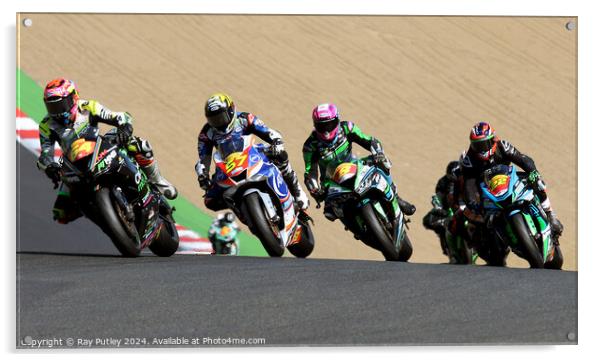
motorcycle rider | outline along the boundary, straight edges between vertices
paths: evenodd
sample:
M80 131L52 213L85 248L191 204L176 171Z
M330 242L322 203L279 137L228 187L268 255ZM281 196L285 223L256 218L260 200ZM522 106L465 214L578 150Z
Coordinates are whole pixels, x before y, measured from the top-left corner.
M485 170L497 164L503 164L508 165L513 162L528 174L527 181L541 201L541 205L545 212L551 225L552 233L556 242L563 230L563 226L556 216L546 192L546 186L532 159L528 156L520 152L508 141L499 139L490 124L486 122L478 122L470 131L470 148L464 152L461 159L462 171L464 178L464 194L466 205L466 216L470 219L478 218L480 214L478 201L480 196L478 185L480 178Z
M233 134L240 134L244 135L253 134L271 145L266 151L266 155L279 170L298 206L303 210L308 209L309 201L305 193L300 186L295 172L291 167L281 134L275 130L266 126L263 121L253 114L246 112L238 112L231 97L224 93L215 93L208 98L205 105L205 114L207 122L200 131L198 138L198 148L199 160L195 166L199 184L206 192L204 201L207 208L216 211L227 208L222 196L224 189L215 182L216 173L211 179L209 175L213 149L219 140L229 137Z
M458 161L450 161L447 166L445 175L438 180L435 189L435 193L432 198L432 202L433 208L423 217L423 225L426 229L434 231L439 237L442 250L445 255L449 255L448 247L446 241L446 228L451 215L449 214L454 212L464 204L459 196L461 188L460 181L461 169Z
M240 231L240 227L238 225L235 221L235 214L229 211L227 212L218 214L216 218L213 221L209 228L208 233L208 238L211 242L213 246L214 251L219 250L216 244L216 240L215 236L225 225L233 229L238 233Z
M314 129L303 145L303 154L305 165L304 182L308 190L314 199L319 202L325 198L330 182L327 177L327 169L334 169L339 164L352 161L356 158L352 153L352 143L356 143L365 149L371 152L375 162L382 165L389 170L391 166L389 159L385 156L382 145L376 138L364 134L357 125L350 121L341 121L336 105L328 103L318 105L313 109L312 114ZM415 211L415 206L398 196L399 206L405 215L412 215ZM332 206L327 203L324 208L324 214L329 220L334 221L336 217L332 210ZM394 183L392 188L396 189Z
M54 161L54 150L56 141L64 154L68 151L72 143L82 135L91 132L98 133L98 123L103 123L116 127L115 135L120 143L124 145L140 166L150 182L169 199L174 199L177 195L177 191L174 186L161 176L157 163L153 157L153 151L148 141L133 135L132 116L126 112L113 112L96 101L80 99L78 89L73 81L63 78L58 78L49 82L44 89L43 98L48 114L44 117L39 126L39 136L41 148L41 153L37 162L37 167L44 172L55 184L55 189L60 181L60 165ZM54 219L61 223L65 224L76 219L81 215L70 195L68 187L61 183L53 209Z

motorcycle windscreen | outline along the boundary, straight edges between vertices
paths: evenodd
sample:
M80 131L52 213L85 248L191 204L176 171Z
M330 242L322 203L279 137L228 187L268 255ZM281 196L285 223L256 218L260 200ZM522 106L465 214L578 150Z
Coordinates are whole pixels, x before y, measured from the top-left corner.
M96 141L86 140L81 138L74 141L71 145L69 151L67 155L68 160L73 163L90 155L95 151Z
M245 149L247 142L244 136L239 135L235 134L231 134L224 138L217 141L216 148L220 155L224 161L230 154L235 153L240 153ZM250 136L246 136L246 137L251 138Z

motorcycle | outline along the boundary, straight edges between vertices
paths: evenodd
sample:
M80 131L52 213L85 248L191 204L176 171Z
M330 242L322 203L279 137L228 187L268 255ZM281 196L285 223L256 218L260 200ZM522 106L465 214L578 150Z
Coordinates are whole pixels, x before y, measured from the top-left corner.
M528 261L531 268L538 268L561 269L563 262L563 256L557 241L552 238L550 224L537 196L527 183L525 173L517 173L515 166L497 165L484 172L483 180L480 184L482 196L482 205L484 210L487 229L493 233L493 238L488 238L490 263L504 265L508 247L520 257Z
M97 130L90 135L82 135L73 142L59 161L61 165L61 181L67 185L81 212L100 227L111 239L113 243L123 256L132 257L138 256L143 248L148 247L156 255L165 257L173 255L179 247L179 238L172 213L173 209L161 193L150 184L136 162L129 157L126 150L117 140L114 129L103 136Z
M239 252L239 244L236 236L238 232L235 228L225 225L221 227L211 226L209 233L209 239L213 246L214 254L227 255L231 255L236 256Z
M446 245L449 252L450 263L455 264L475 264L479 256L473 244L479 244L473 240L480 240L478 232L475 231L476 227L468 220L463 215L463 207L454 212L450 210L451 217L450 222L454 223L462 223L462 232L456 232L455 236L448 230L446 230L445 239L446 237ZM452 227L458 228L460 226L452 224Z
M219 187L225 188L223 199L228 206L244 224L248 226L253 234L258 237L269 256L274 257L281 257L287 248L292 255L300 258L304 258L310 255L314 247L314 237L308 222L313 221L303 210L299 210L279 170L269 159L266 155L269 151L268 146L264 144L255 144L253 135L239 135L233 134L217 142L216 151L213 156L216 166L216 173L214 178Z
M330 205L335 216L341 220L347 230L353 232L355 238L362 240L365 244L382 252L387 261L408 261L412 254L413 248L406 230L409 220L405 218L399 206L396 191L392 188L393 183L387 167L375 162L371 155L370 156L365 158L339 164L334 170L327 170L327 179L331 180L327 190L325 202Z

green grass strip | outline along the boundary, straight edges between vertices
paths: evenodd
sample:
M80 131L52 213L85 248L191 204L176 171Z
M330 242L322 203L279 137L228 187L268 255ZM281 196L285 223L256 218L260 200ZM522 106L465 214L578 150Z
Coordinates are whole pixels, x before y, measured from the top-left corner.
M17 98L17 107L24 112L37 123L40 123L43 118L46 114L46 110L42 101L43 93L43 88L25 73L19 69L17 69L16 79L17 81L17 90L16 94Z
M17 81L17 108L24 112L37 123L40 123L43 118L46 114L46 110L42 101L43 93L43 87L38 84L21 69L17 69L16 79ZM177 199L170 202L177 209L173 216L179 224L198 233L201 237L207 237L207 230L212 221L212 216L205 213L188 200L180 196ZM240 247L240 255L249 256L268 256L258 239L246 232L239 233Z

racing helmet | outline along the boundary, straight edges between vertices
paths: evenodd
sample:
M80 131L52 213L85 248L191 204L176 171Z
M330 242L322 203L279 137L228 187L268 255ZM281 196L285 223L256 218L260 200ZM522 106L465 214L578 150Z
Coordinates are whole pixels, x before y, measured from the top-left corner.
M489 160L494 154L497 148L497 138L494 130L488 122L479 122L472 127L470 134L470 149L475 152L478 158L485 161Z
M313 110L312 115L313 123L315 132L319 139L323 141L330 142L334 140L338 132L340 123L339 114L336 105L329 103L317 105Z
M205 114L208 124L212 127L220 131L226 130L236 118L236 107L230 96L224 93L215 93L208 98L205 107Z
M77 113L77 111L79 96L77 88L73 81L63 78L58 78L49 82L44 89L43 98L49 116L54 119L67 123L74 120Z
M229 223L233 223L235 220L235 216L233 212L226 212L223 219L224 220Z

